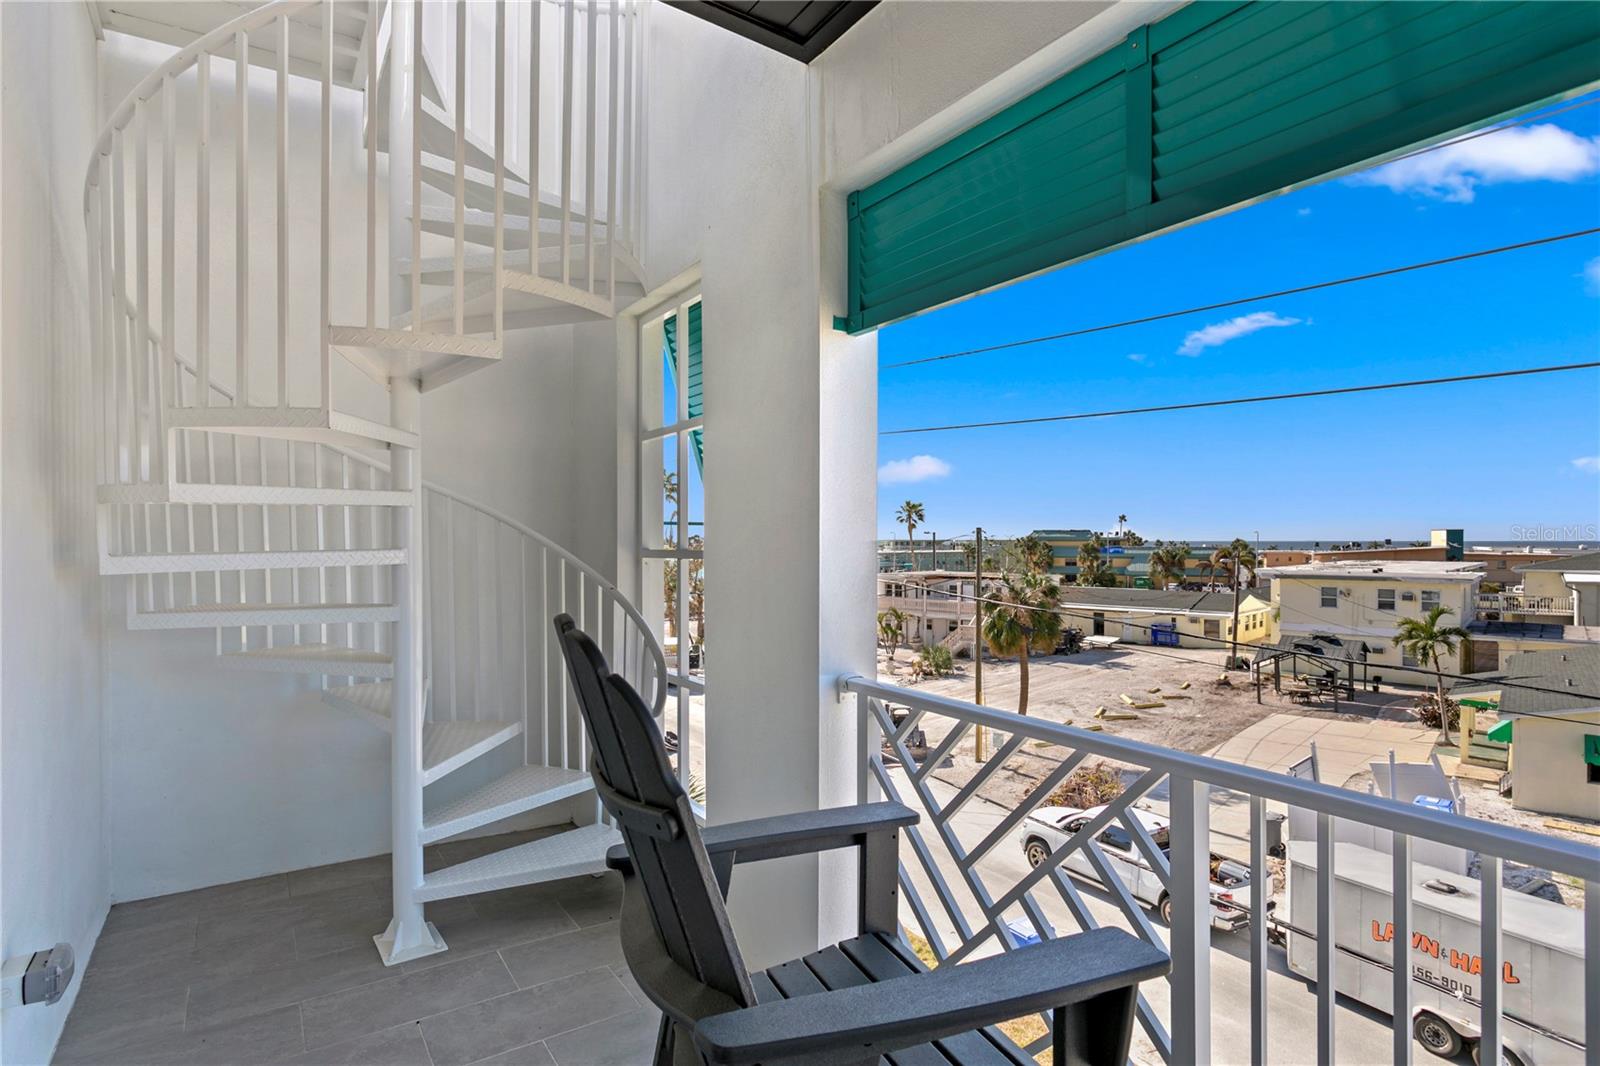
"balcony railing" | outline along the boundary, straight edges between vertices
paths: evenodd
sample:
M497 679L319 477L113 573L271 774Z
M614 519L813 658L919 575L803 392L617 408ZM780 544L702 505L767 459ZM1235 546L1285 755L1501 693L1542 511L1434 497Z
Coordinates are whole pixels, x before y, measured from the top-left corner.
M1487 611L1506 613L1552 615L1571 618L1574 608L1574 602L1572 596L1532 596L1514 592L1480 593L1477 597L1477 609L1480 613Z
M1018 927L1046 938L1114 921L1171 952L1174 967L1166 985L1146 986L1136 1007L1145 1049L1172 1063L1298 1060L1411 1062L1413 1012L1443 991L1490 1046L1526 1047L1532 1032L1557 1050L1551 1060L1581 1062L1600 1045L1600 849L1315 782L1048 722L852 676L840 679L841 690L858 696L861 800L885 795L922 811L924 821L906 832L901 861L902 922L926 939L934 956L945 964L1016 947ZM1459 973L1452 990L1392 963L1390 944L1412 945L1414 931L1436 938L1431 911L1413 907L1413 860L1444 846L1478 853L1481 892L1461 913L1493 933L1478 944L1449 944L1483 974L1498 975L1511 956L1503 942L1503 863L1519 863L1576 879L1585 886L1581 944L1564 944L1562 951L1584 950L1580 988L1487 982ZM1024 821L1091 755L1115 761L1128 787L1030 869L1019 846ZM1314 901L1305 899L1286 925L1270 914L1267 804L1294 807L1315 822ZM1251 884L1269 890L1249 892L1246 940L1225 932L1213 948L1211 869L1214 833L1246 850ZM1336 860L1355 838L1388 855L1392 902L1373 936L1348 884L1334 897ZM1169 929L1159 930L1142 907L1152 887L1128 885L1099 839L1108 827L1130 838L1138 867L1158 878L1170 912ZM1269 926L1276 924L1314 953L1314 1005L1299 983L1284 980L1269 954ZM1350 995L1358 978L1379 985L1396 1022L1374 1037L1370 1017L1336 1008L1335 961L1340 992ZM1029 757L1031 786L1019 802L995 806L978 794L1019 756ZM995 732L997 749L981 766L957 749L978 726ZM1159 845L1134 805L1166 808L1169 840ZM1555 1023L1528 1018L1530 995L1551 1003L1590 1004L1557 1010ZM1062 866L1069 861L1098 880L1104 892L1086 891ZM919 761L906 742L914 730L928 739ZM1337 951L1316 951L1331 931ZM1267 1048L1270 1027L1278 1031L1272 1055Z

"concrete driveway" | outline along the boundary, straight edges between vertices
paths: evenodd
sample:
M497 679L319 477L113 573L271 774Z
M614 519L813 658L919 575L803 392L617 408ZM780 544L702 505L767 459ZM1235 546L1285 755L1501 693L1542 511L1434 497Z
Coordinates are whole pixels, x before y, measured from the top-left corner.
M1376 720L1359 720L1277 712L1251 725L1205 754L1235 763L1281 772L1310 753L1313 740L1316 745L1322 782L1340 786L1375 761L1386 761L1391 749L1399 762L1425 762L1432 755L1437 730L1418 725Z

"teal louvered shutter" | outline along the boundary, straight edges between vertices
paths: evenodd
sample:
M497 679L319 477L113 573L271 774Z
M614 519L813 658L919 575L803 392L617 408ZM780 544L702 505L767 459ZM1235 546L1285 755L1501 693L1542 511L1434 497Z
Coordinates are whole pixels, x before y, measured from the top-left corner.
M701 314L701 304L697 302L690 306L688 313L689 331L687 375L688 381L688 417L693 418L700 417L703 413ZM666 318L663 328L664 338L664 356L669 374L676 375L676 314ZM690 431L690 442L695 458L697 470L703 471L703 432L699 429Z
M835 324L858 332L1174 225L1369 161L1425 140L1600 81L1600 4L1552 2L1208 2L1202 0L1134 33L1113 49L849 198L848 315Z

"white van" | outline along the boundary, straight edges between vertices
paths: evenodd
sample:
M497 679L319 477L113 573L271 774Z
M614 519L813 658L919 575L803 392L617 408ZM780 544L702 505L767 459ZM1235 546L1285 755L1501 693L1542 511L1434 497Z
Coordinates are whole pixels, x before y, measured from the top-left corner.
M1503 1061L1514 1066L1579 1066L1584 1063L1583 912L1523 893L1502 892L1501 985ZM1412 941L1405 955L1413 976L1411 1027L1418 1041L1435 1054L1452 1058L1469 1044L1477 1061L1481 970L1479 925L1480 883L1475 879L1413 863ZM1338 992L1392 1015L1392 856L1351 843L1334 844L1335 984ZM1316 843L1298 840L1288 845L1288 961L1291 971L1314 982L1318 967Z

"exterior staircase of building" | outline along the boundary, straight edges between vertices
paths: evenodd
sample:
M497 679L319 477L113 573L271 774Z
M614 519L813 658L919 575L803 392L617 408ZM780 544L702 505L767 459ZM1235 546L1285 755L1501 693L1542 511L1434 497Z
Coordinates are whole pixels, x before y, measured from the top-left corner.
M94 331L101 436L98 447L100 571L124 582L129 629L215 631L216 668L307 675L320 685L330 713L352 713L391 735L395 918L375 940L390 964L446 949L422 914L422 903L600 870L616 835L593 802L583 733L549 628L553 613L573 613L659 711L666 698L666 668L654 629L603 575L536 531L420 478L421 394L502 361L509 331L607 318L637 291L640 8L631 3L274 0L197 36L152 73L110 114L85 183L91 274L100 288ZM580 813L572 830L444 869L424 872L422 846L562 804ZM359 186L335 161L350 156L335 111L351 89L362 94ZM437 801L430 787L493 754L513 767ZM275 135L266 159L248 131L264 121ZM309 99L321 117L313 131L303 119Z

